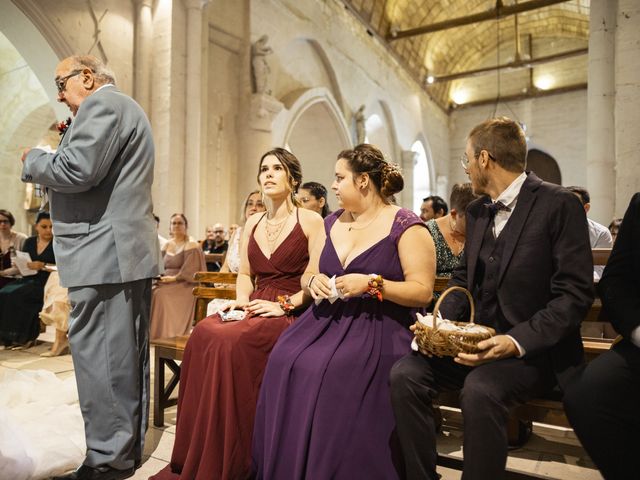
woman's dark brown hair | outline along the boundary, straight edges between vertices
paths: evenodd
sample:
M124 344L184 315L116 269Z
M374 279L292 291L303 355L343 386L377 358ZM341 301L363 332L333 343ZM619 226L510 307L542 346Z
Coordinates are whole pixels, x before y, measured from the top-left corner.
M185 226L186 227L188 227L188 222L184 214L182 213L173 213L170 218L170 222L176 217L180 217L184 220Z
M13 227L15 224L15 219L11 212L7 210L3 209L0 209L0 215L1 215L7 218L9 221L10 226Z
M353 149L341 151L337 158L346 160L350 170L353 172L353 180L355 181L358 175L366 173L381 196L386 203L390 203L389 200L394 194L400 192L404 186L404 181L401 172L397 166L386 161L381 151L373 145L367 144L360 144Z
M470 183L458 183L453 185L450 197L450 208L455 209L459 214L464 215L469 204L479 197L473 193L472 184Z
M263 154L259 163L257 179L260 184L260 171L264 159L268 156L275 156L280 162L286 170L288 177L288 182L291 189L291 193L293 204L296 206L301 206L294 196L302 182L302 172L299 160L290 152L285 149L277 147Z

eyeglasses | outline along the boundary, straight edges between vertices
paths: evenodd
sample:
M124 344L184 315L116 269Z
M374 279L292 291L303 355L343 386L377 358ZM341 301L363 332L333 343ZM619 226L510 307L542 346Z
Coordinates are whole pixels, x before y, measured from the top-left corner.
M0 219L0 224L9 224L11 223L10 220L6 219Z
M224 230L214 230L214 233L224 233Z
M470 161L467 156L464 152L460 158L460 162L462 166L465 171L469 169ZM495 157L489 152L488 151L484 149L480 151L482 152L483 150L486 151L488 156L491 160L496 161ZM478 158L479 154L478 155L474 155L474 158Z
M65 76L60 78L55 81L58 92L60 94L64 92L66 88L66 84L68 79L79 74L84 70L80 69L77 69L75 70L74 70L69 74Z

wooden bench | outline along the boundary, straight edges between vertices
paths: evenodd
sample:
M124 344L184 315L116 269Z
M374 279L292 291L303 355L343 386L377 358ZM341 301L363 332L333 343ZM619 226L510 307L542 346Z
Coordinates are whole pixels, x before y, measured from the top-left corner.
M550 392L549 398L539 398L533 399L524 404L513 409L509 426L510 436L514 433L515 420L522 420L528 422L535 422L567 428L571 428L563 407L561 395L559 391ZM615 340L611 338L596 338L583 336L582 340L587 362L610 349ZM602 304L597 295L582 324L590 322L610 325L602 314ZM439 395L436 401L437 405L459 409L458 392L448 392ZM592 252L594 265L605 265L608 259L612 249L593 249ZM438 464L448 467L461 469L461 462L438 454ZM433 291L444 291L448 282L449 278L437 278ZM611 327L610 332L615 333Z
M178 385L180 377L180 367L179 363L182 359L189 335L173 337L157 339L150 342L154 349L155 358L154 381L153 389L154 393L154 403L153 422L155 426L160 427L164 425L164 410L177 404L177 398L172 395ZM233 273L205 272L197 272L193 277L200 284L193 289L193 294L196 298L193 323L196 324L206 316L207 304L214 298L229 299L234 299L237 274ZM166 367L170 370L172 375L169 381L165 386L165 378Z

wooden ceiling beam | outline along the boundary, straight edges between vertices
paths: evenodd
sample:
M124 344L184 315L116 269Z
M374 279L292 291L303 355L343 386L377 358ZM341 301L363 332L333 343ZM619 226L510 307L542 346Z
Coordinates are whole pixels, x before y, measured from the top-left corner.
M527 60L525 59L517 60L495 67L488 67L451 74L433 76L433 80L430 84L442 83L462 78L466 78L480 76L494 73L498 70L518 70L524 68L531 68L539 65L553 62L565 59L588 54L588 48L583 48L572 50L534 59Z
M502 0L496 0L496 6L488 11L448 20L406 30L397 31L392 29L390 33L386 36L386 40L390 42L404 38L426 34L480 22L505 18L509 16L566 2L571 0L533 0L506 6L503 5Z
M469 102L458 105L452 102L449 104L448 113L450 113L455 110L459 110L477 106L511 102L524 100L532 98L538 98L581 90L585 90L588 86L587 83L582 83L546 90L537 89L535 88L525 93L497 97Z

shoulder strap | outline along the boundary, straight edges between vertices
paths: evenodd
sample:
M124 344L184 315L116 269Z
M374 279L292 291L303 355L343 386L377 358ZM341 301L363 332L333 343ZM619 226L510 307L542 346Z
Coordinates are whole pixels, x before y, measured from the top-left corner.
M427 228L425 224L416 214L409 210L402 207L397 213L391 230L390 236L395 243L397 243L404 232L409 228L415 225L418 225Z

